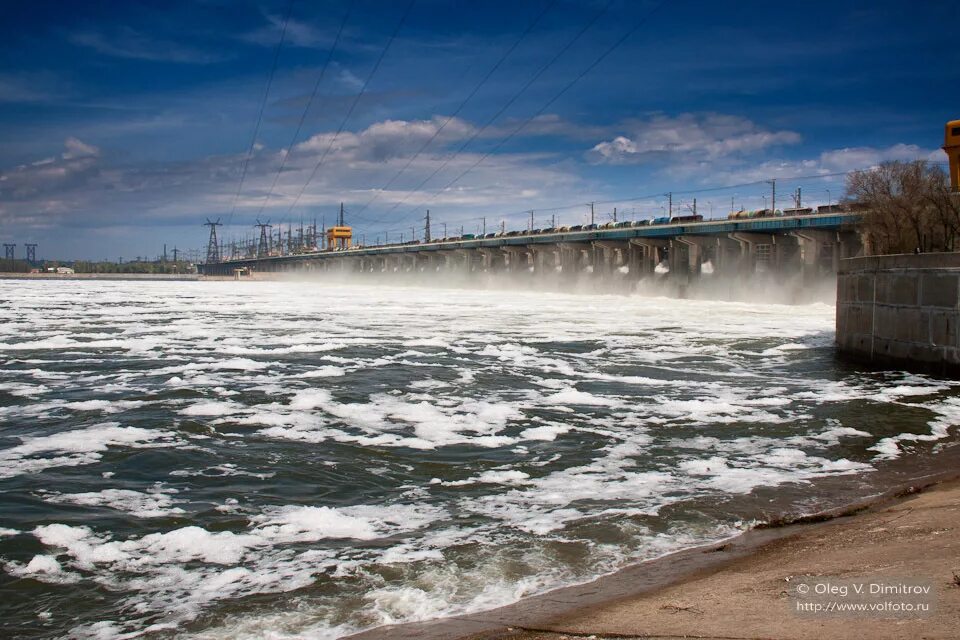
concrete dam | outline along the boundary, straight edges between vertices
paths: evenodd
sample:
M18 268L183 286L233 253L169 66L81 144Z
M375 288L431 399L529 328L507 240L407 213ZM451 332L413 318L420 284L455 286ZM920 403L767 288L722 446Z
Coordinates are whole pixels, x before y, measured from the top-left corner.
M330 249L321 251L238 258L197 265L203 275L224 276L285 272L329 272L378 274L432 272L533 274L559 276L588 273L597 279L640 279L660 273L680 282L705 274L737 275L755 273L820 276L838 272L840 259L860 255L862 248L855 224L861 213L837 212L734 220L726 219L651 225L548 232L509 232L490 237L439 239L425 242Z

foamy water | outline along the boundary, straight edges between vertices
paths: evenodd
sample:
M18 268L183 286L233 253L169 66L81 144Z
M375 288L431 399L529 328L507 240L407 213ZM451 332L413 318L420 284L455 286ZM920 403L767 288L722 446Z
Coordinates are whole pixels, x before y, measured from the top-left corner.
M839 475L862 478L885 460L929 451L950 438L960 417L960 399L946 383L904 373L870 374L837 365L832 355L834 309L828 305L787 306L551 293L331 286L317 283L2 282L0 311L0 556L6 632L101 638L178 634L208 638L333 638L373 626L487 609L562 585L581 582L636 561L735 534L748 525L735 500L763 487L802 496L804 484Z

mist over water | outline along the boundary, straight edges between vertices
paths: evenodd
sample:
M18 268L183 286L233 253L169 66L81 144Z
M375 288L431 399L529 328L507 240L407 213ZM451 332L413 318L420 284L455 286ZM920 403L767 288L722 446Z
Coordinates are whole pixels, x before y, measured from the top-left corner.
M836 277L833 273L805 274L800 271L788 272L760 271L749 273L718 271L711 262L703 262L699 274L685 273L672 274L666 261L656 265L653 273L642 276L630 273L630 267L625 265L613 268L607 274L595 274L593 265L581 266L571 273L559 265L550 270L535 272L532 267L513 271L478 269L474 271L435 265L394 265L363 272L353 270L348 264L334 260L327 271L254 272L252 280L258 280L366 286L377 285L439 289L457 288L531 291L538 294L549 293L606 294L738 302L785 304L793 305L819 302L832 305L836 302ZM233 280L224 276L220 280Z
M948 383L905 373L869 373L842 366L832 357L834 307L823 303L788 305L612 294L593 295L514 289L458 289L375 286L356 279L342 286L326 282L8 282L0 286L0 588L4 634L49 637L299 637L332 638L373 626L491 608L543 590L590 579L635 561L734 535L756 518L741 502L751 492L770 491L770 511L825 506L807 497L809 483L847 476L851 494L869 495L873 470L896 457L925 456L955 437L952 428L960 419L960 397Z

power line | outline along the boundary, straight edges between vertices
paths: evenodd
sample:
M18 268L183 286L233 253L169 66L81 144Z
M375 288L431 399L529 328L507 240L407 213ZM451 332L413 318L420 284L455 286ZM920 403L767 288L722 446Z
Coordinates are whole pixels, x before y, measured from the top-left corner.
M246 157L244 161L239 186L234 198L227 224L229 226L236 209L239 198L241 194L247 173L249 163L252 157L273 80L277 67L280 53L293 7L293 0L289 0L286 14L282 26L280 38L276 47L264 94L259 110L254 131Z
M280 176L299 136L307 116L315 99L335 51L339 44L345 26L353 10L354 2L351 0L338 29L333 43L311 93L310 97L302 113L298 124L287 150L275 175L269 191L261 205L257 215L261 215L273 194Z
M358 213L362 213L367 208L406 171L413 162L439 135L447 125L461 112L506 60L519 46L542 19L556 4L558 0L551 0L526 28L517 39L503 54L455 110L420 148L406 163L386 184L376 191L375 195L365 204L361 207Z
M690 195L724 191L762 185L767 183L767 179L755 180L755 181L683 190L674 190L670 192L674 195ZM812 175L787 177L781 176L777 180L786 181L807 181L845 176L858 171L873 171L877 166L857 168L846 171ZM501 217L506 218L522 214L553 212L581 208L590 204L585 202L579 202L568 205L551 205L533 209L526 209L505 214ZM637 202L659 198L667 196L668 192L662 190L643 195L634 195L599 201L592 201L596 204L605 204ZM485 221L488 216L475 216L470 218L464 217L444 220L448 224L462 224L477 221ZM409 226L399 226L394 228L384 229L380 228L377 232L387 234L409 229ZM949 164L945 161L928 161L928 164L939 165ZM366 227L367 233L374 233L373 229Z
M451 154L429 175L414 188L411 194L417 192L428 182L442 170L474 140L480 135L522 95L531 85L581 38L611 6L613 0L608 0L604 7L569 40L548 62L537 70L534 74L488 121L462 144L455 152ZM410 196L394 204L386 213L389 214L407 201Z
M766 179L728 185L682 190L671 190L672 195L695 195L761 185L767 183ZM646 200L665 196L668 192L660 191L643 195L626 197L604 200L596 200L593 204L613 204ZM782 177L777 179L791 181L812 180L844 176L854 171L863 169L854 169L849 171L791 177ZM533 211L551 211L568 210L590 204L588 203L577 203L569 205L542 207ZM522 213L529 213L530 209L517 211L506 214L508 216L518 215Z
M515 136L560 98L584 77L595 68L630 37L649 21L652 16L656 13L666 4L667 0L661 0L651 11L646 14L633 26L574 78L541 107L531 116L525 120L507 136L499 141L493 148L489 150L474 163L427 200L419 203L414 209L418 208L431 201L441 193L455 184L464 177Z
M696 195L762 185L767 183L766 178L755 181L685 190L674 190L670 192L674 195ZM577 202L572 204L543 206L538 208L506 213L502 217L507 218L524 214L561 211L581 208L591 204L587 202ZM592 202L596 205L615 204L650 200L667 196L667 191L659 191L641 195L634 195L605 200L596 200ZM855 171L870 170L866 169L852 169L848 171L790 177L781 177L777 180L790 181L804 181L831 178L845 176ZM461 218L447 219L448 224L470 222L482 220L482 215L468 218ZM407 228L402 226L384 230L392 232Z
M288 211L288 218L292 213L293 209L297 206L306 189L313 180L324 163L334 143L341 133L360 99L364 94L369 83L379 68L385 56L406 20L416 0L410 0L401 18L375 63L362 86L360 91L355 97L350 107L337 130L311 174L295 198Z

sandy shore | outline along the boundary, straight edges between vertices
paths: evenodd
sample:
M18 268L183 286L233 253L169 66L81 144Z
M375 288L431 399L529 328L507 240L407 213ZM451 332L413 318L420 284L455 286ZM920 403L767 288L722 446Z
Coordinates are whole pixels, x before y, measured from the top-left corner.
M902 639L950 639L960 637L960 587L954 573L960 575L960 480L953 479L928 486L919 492L896 491L857 506L785 526L752 530L723 544L683 551L655 561L636 565L593 582L547 593L492 611L421 623L383 627L353 636L357 640L403 639L436 640L530 640L654 638L707 638L729 640L795 640L881 638ZM930 584L935 608L925 616L858 613L855 618L797 613L797 585L842 581L867 584L910 580Z

